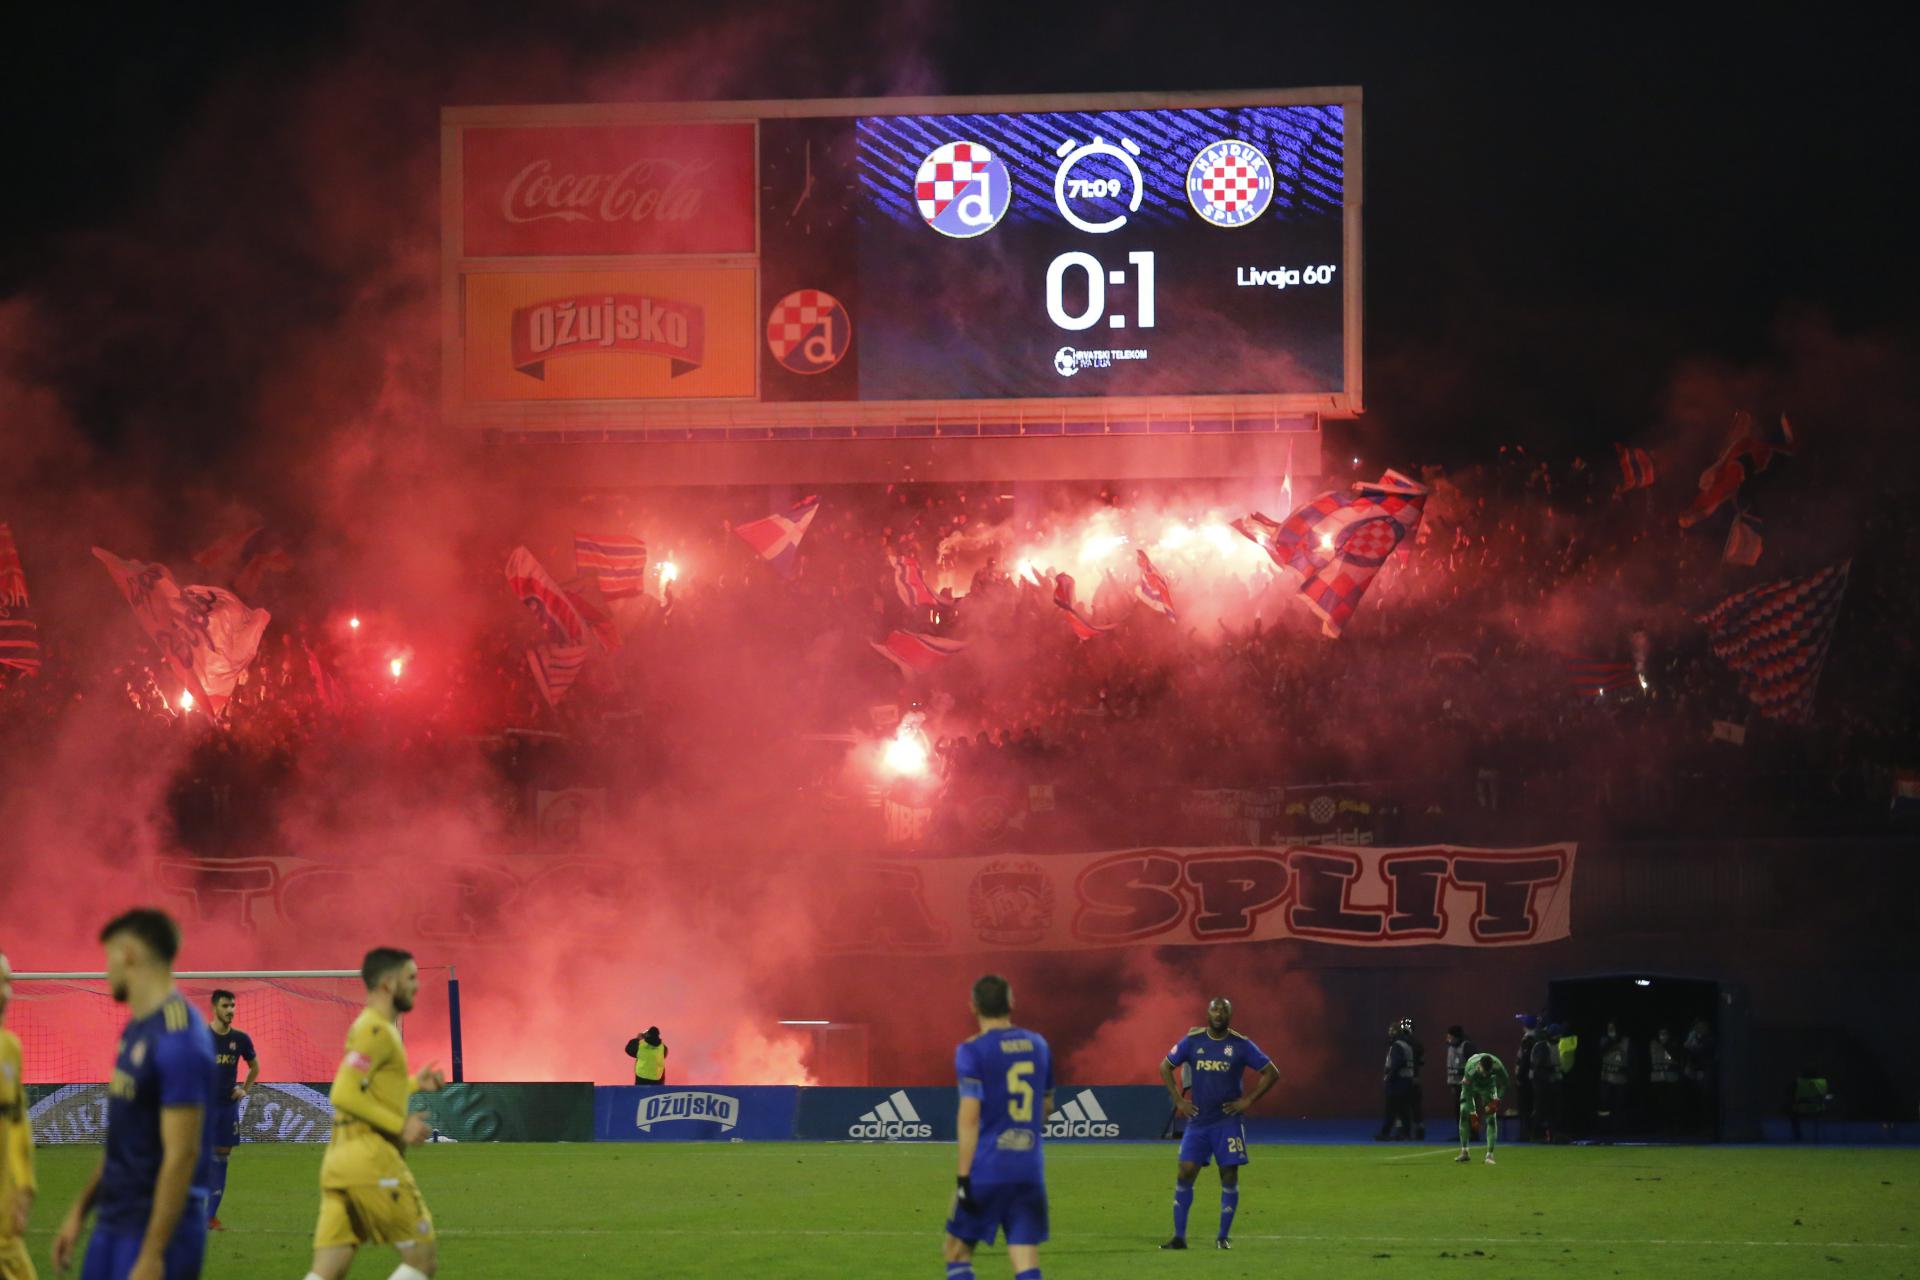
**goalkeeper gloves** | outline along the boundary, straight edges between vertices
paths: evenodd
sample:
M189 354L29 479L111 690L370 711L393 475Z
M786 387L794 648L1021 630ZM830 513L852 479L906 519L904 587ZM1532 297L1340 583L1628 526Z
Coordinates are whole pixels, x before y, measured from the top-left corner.
M956 1203L959 1208L970 1213L978 1212L980 1207L978 1202L974 1199L970 1175L959 1175L956 1180Z

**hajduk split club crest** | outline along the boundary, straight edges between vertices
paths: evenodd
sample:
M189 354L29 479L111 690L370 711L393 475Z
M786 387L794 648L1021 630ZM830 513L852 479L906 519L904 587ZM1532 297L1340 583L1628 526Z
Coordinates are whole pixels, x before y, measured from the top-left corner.
M928 225L945 236L971 239L996 226L1011 204L1011 180L1006 166L981 144L972 142L950 142L935 149L922 161L915 178L915 197L919 212Z
M1266 156L1250 143L1232 139L1216 142L1203 149L1191 163L1186 185L1189 199L1197 214L1218 227L1240 227L1253 221L1268 209L1274 194L1274 172Z

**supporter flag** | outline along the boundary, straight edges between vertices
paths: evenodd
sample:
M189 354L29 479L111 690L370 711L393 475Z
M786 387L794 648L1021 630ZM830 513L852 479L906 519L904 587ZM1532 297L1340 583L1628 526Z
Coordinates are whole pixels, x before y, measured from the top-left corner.
M1760 521L1748 512L1737 512L1731 524L1723 552L1723 558L1726 562L1750 567L1756 564L1762 552L1763 544L1759 529Z
M226 576L243 562L251 545L265 532L265 525L254 525L227 534L214 540L192 557L194 563L214 574Z
M337 713L341 709L342 701L340 686L338 680L324 664L306 640L302 638L301 645L306 657L318 699L329 712Z
M621 639L615 622L607 613L599 609L578 593L567 591L565 596L588 629L596 639L602 652L609 654L620 647Z
M1622 493L1636 489L1651 487L1656 479L1656 472L1652 457L1646 449L1636 447L1632 448L1617 442L1614 446L1623 478L1614 492Z
M1293 459L1293 442L1290 436L1288 443L1288 452L1281 490L1283 517L1292 514L1294 498L1291 471Z
M1734 595L1698 619L1709 628L1710 649L1736 672L1742 692L1769 718L1800 722L1811 719L1815 689L1833 635L1839 604L1850 571L1850 561L1831 566L1807 578L1765 584Z
M256 596L267 573L289 571L292 567L292 559L263 525L255 525L217 539L194 556L194 562L229 583L234 593L243 598Z
M216 717L223 710L240 675L251 662L270 617L268 611L250 608L228 590L202 585L178 586L165 566L123 560L95 546L91 551L103 564L140 623L173 671Z
M0 521L0 666L31 675L38 674L41 666L41 656L36 624L30 616L28 591L23 568L10 526Z
M1781 415L1777 432L1763 433L1756 428L1750 415L1742 411L1735 416L1734 437L1713 464L1701 475L1696 496L1679 518L1680 527L1688 528L1709 516L1735 497L1747 479L1766 470L1775 455L1793 456L1797 446L1792 427L1785 414Z
M541 626L553 644L570 647L584 645L587 627L574 602L538 561L523 545L511 551L505 570L509 587Z
M933 671L966 648L966 642L925 634L895 629L890 633L884 642L869 642L870 646L880 655L896 665L904 676L908 677Z
M1382 565L1402 543L1418 531L1429 489L1391 469L1377 482L1357 482L1350 493L1327 492L1294 512L1264 539L1251 532L1243 521L1234 526L1263 546L1276 563L1300 576L1298 590L1309 607L1321 617L1323 634L1338 638ZM1265 533L1273 523L1257 513L1248 518Z
M1063 573L1057 575L1054 603L1066 613L1075 634L1082 642L1112 632L1114 625L1101 625L1094 622L1076 605L1074 580L1070 575Z
M1920 770L1910 769L1899 769L1894 773L1890 807L1897 811L1909 812L1920 811Z
M643 539L616 535L592 535L576 532L574 539L576 573L584 575L591 570L597 575L597 584L603 597L610 599L633 597L643 594L647 560L647 548Z
M539 645L527 650L528 661L535 683L550 708L556 709L574 684L589 652L586 645Z
M910 609L935 607L940 602L927 583L915 555L907 554L893 560L893 573L896 592L904 605Z
M1170 588L1165 579L1155 568L1144 550L1136 550L1136 557L1140 572L1140 580L1134 591L1135 596L1148 606L1171 620L1177 621L1177 615L1172 600Z
M734 532L783 577L791 577L797 566L797 549L818 510L819 498L810 495L784 513L778 513L735 527Z
M1712 741L1724 741L1737 746L1744 746L1745 734L1745 725L1721 720L1714 720L1712 727Z
M1567 674L1577 694L1583 699L1592 700L1630 688L1637 682L1633 663L1570 656L1563 659Z
M1282 525L1256 510L1245 517L1237 518L1230 522L1230 526L1261 548L1282 568L1289 567L1276 550L1275 539Z

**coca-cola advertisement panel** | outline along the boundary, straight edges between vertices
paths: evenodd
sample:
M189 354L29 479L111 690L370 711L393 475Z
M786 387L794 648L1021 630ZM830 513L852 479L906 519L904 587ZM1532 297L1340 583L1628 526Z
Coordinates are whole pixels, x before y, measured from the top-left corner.
M750 267L691 267L625 271L483 272L465 277L464 393L468 401L644 401L751 397L755 394L758 341L755 271Z
M686 123L464 129L462 141L462 254L467 257L636 255L743 255L756 253L755 135L753 123Z

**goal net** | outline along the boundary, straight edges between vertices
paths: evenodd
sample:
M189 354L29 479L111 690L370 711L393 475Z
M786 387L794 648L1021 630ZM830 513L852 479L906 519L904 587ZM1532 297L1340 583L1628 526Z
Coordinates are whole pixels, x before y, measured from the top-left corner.
M216 988L234 992L237 1006L233 1027L250 1035L258 1055L263 1080L281 1082L327 1082L336 1074L348 1028L366 1001L358 970L177 973L176 987L211 1022L210 995ZM112 999L104 974L16 973L4 1024L21 1039L25 1079L36 1084L98 1083L109 1078L129 1011Z

